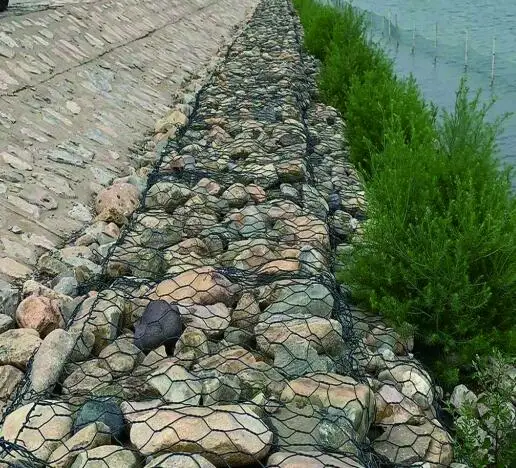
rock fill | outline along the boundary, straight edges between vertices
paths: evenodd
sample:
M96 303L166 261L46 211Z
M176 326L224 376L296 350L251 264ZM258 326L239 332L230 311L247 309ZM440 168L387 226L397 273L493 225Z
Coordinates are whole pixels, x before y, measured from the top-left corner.
M159 137L148 142L155 150L155 166L146 168L147 190L135 192L129 180L117 181L96 199L98 220L72 244L39 260L47 275L55 277L45 284L27 283L21 292L0 284L4 331L0 335L0 374L4 447L1 457L6 462L54 463L58 466L88 467L103 459L109 466L261 466L276 467L311 466L366 467L384 463L448 467L452 461L451 439L437 417L438 388L411 353L412 342L356 308L335 279L335 255L361 235L361 215L366 204L359 176L349 161L343 121L333 108L316 103L317 62L302 51L302 29L288 0L261 1L253 15L212 69L210 78L190 92L156 126Z

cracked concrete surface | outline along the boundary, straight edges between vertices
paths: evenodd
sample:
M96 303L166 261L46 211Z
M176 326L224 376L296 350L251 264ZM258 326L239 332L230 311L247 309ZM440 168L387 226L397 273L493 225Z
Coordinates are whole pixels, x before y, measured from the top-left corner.
M30 274L40 254L58 244L92 218L89 208L93 195L115 177L126 175L131 162L130 145L142 138L169 109L171 97L184 79L201 71L215 55L223 39L231 37L232 31L256 5L258 0L163 0L54 1L31 4L13 1L11 11L0 15L0 279L15 280ZM53 7L30 12L30 5L40 8Z

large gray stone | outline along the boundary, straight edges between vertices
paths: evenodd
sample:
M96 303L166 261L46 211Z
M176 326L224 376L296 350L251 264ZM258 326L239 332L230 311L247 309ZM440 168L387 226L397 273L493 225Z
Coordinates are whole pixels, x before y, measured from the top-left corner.
M125 424L123 416L119 406L114 398L106 397L97 397L89 400L79 409L73 427L73 432L76 433L92 423L101 422L109 428L112 435L115 439L121 440L125 432Z
M49 458L50 454L59 446L63 439L67 438L71 435L72 421L72 411L69 405L61 401L42 401L35 403L31 403L23 406L10 413L5 419L3 426L3 437L5 441L22 446L30 452L33 456L45 461Z
M308 342L296 343L291 343L287 342L285 346L278 346L275 353L274 366L289 378L296 378L312 372L332 372L334 365L331 359L325 356L319 356L317 352Z
M331 317L334 302L333 295L324 285L316 283L308 284L299 283L301 284L294 283L283 287L274 293L276 301L266 308L263 314L265 316L279 314L291 315L302 314L307 314L327 318Z
M215 370L201 372L197 375L202 379L202 389L203 405L208 406L213 404L230 403L234 403L238 402L241 395L240 380L237 376L226 374L222 374Z
M154 458L143 467L145 468L215 468L215 466L199 454L179 454L169 453L167 454L161 455Z
M87 450L79 454L70 468L100 468L104 466L111 467L139 468L140 464L137 456L132 450L126 449L118 445L104 445Z
M19 290L8 283L0 279L0 313L6 315L10 317L15 318L15 313L18 305L19 299Z
M76 337L62 329L56 329L46 336L43 342L35 354L31 369L30 375L31 389L38 393L52 391L60 376L64 367L74 348Z
M5 314L0 314L0 334L1 334L10 329L14 328L15 323L14 318L10 316Z
M0 401L7 401L18 384L24 376L23 372L16 368L10 365L0 366Z
M148 382L151 387L158 391L165 401L169 403L173 403L193 405L199 404L202 392L202 384L197 377L191 374L183 367L176 363L176 359L173 358L166 361L155 371L150 376Z
M450 403L457 409L459 409L466 404L475 404L477 401L477 396L463 384L456 386L453 391L450 397Z

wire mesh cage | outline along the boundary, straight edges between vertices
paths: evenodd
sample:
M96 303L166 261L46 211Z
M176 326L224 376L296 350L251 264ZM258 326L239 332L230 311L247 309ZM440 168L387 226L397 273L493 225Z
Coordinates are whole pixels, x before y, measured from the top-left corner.
M126 223L118 240L102 245L100 272L83 278L78 299L60 311L61 319L35 330L28 327L12 330L13 350L1 357L2 364L12 367L13 392L2 413L2 459L6 466L99 467L200 467L223 466L317 467L424 466L448 466L451 462L451 439L437 418L436 405L439 395L428 374L410 353L414 343L352 305L347 288L335 280L337 260L361 232L366 206L359 175L348 161L343 121L334 109L317 103L315 79L318 64L303 52L301 27L290 2L283 0L261 2L187 112L169 116L170 129L180 120L180 128L160 152L138 209L125 221L103 205L105 222ZM29 296L52 310L59 308L46 296Z

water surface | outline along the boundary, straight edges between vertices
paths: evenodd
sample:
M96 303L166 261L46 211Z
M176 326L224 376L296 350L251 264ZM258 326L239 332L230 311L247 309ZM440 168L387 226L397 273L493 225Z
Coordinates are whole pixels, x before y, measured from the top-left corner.
M462 76L467 75L469 87L473 90L482 89L484 100L497 98L490 114L490 119L516 111L516 0L353 0L352 4L365 14L367 21L371 24L372 39L380 43L394 60L396 71L401 75L413 74L420 86L426 99L431 100L440 107L450 110L453 106L458 85ZM504 131L499 140L500 157L505 164L516 166L516 115L505 121ZM338 4L342 0L328 0L329 3ZM493 66L493 40L495 61Z

